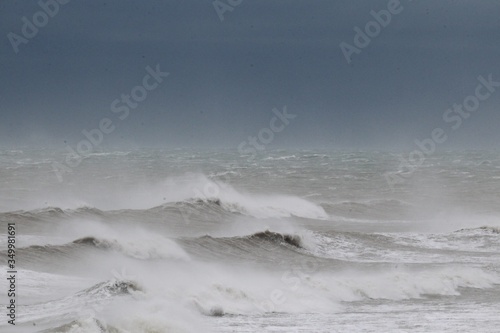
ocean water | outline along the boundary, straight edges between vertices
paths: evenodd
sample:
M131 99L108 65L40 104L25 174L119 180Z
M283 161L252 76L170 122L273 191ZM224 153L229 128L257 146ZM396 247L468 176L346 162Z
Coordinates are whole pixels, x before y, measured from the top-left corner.
M270 151L253 158L230 151L176 150L101 151L87 156L59 179L53 170L53 162L64 163L65 153L46 150L0 150L0 269L7 275L7 223L16 223L16 327L7 324L7 279L0 279L0 298L3 310L0 332L150 332L500 332L500 153L477 151L437 153L413 170L399 170L400 155L380 152ZM404 181L390 185L386 173L394 172Z

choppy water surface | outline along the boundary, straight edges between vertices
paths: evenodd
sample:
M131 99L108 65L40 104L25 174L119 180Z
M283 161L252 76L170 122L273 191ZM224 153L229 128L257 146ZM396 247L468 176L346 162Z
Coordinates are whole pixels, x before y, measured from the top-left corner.
M51 163L64 161L64 154L50 151L0 151L0 265L7 272L7 223L17 224L17 324L15 330L2 319L1 332L350 332L496 332L500 322L500 154L491 152L440 153L430 157L399 184L389 186L385 174L398 171L400 160L396 154L369 152L276 151L252 158L228 151L199 152L190 150L101 152L89 155L59 182ZM7 281L1 279L2 304L6 304Z

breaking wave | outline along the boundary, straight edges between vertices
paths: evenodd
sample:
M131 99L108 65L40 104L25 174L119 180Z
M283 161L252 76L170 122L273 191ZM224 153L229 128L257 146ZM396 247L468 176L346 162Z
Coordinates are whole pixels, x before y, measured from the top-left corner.
M20 252L28 257L32 255L38 258L42 256L63 256L67 257L73 254L81 254L82 246L100 250L113 251L117 252L132 258L145 260L148 259L174 259L189 260L188 254L173 241L162 237L154 238L150 239L146 242L139 240L136 241L128 239L106 239L89 236L72 241L73 242L62 245L33 245L26 248L19 248Z

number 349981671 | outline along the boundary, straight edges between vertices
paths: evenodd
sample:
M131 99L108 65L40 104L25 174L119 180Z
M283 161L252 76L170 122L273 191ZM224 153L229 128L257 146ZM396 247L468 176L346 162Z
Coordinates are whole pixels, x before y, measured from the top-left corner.
M8 266L11 270L15 269L15 263L16 265L15 256L15 246L16 238L15 240L16 232L15 223L9 223L8 226L8 252Z

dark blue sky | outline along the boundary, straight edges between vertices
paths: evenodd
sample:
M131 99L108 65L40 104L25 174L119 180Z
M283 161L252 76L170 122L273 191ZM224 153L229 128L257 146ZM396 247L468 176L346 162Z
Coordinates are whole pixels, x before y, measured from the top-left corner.
M446 110L475 92L479 74L500 82L500 1L400 0L400 10L370 43L348 63L339 46L342 41L354 45L355 27L365 28L366 23L375 20L369 12L387 9L389 1L290 0L286 1L243 0L220 20L211 1L73 1L60 6L59 11L15 53L8 36L12 32L22 37L23 16L31 22L41 8L37 1L0 1L0 146L50 146L65 148L65 142L73 146L84 138L81 130L97 128L101 119L110 118L117 129L103 137L103 147L138 147L143 146L170 147L236 147L250 135L257 135L262 128L268 127L274 106L281 110L285 104L289 113L298 115L283 131L275 134L271 147L353 149L412 149L414 140L428 138L433 128L442 127L449 136L442 148L495 148L500 140L500 87L454 131L442 118ZM155 67L170 74L122 121L111 110L110 103L143 82L147 66Z

